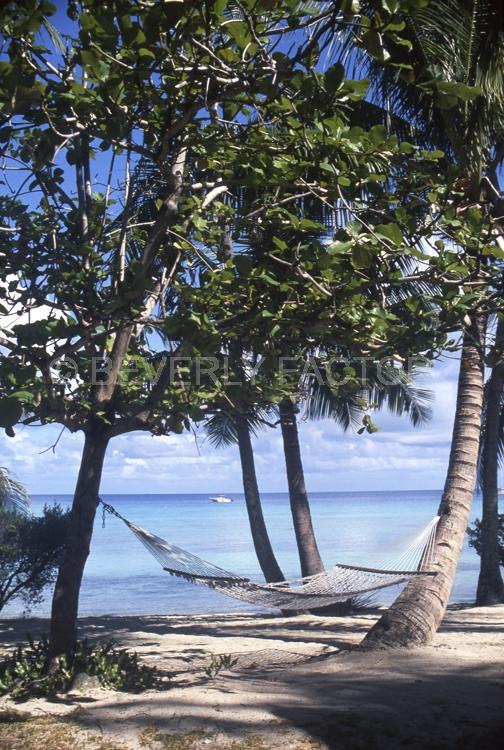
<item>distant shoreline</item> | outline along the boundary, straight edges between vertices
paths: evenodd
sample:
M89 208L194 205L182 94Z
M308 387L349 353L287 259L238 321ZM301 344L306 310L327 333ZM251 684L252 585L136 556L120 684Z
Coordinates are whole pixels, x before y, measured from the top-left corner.
M382 490L373 490L352 490L336 491L332 490L314 491L310 491L308 495L341 495L396 494L400 495L409 494L442 493L443 489L424 489ZM106 492L100 493L104 497L152 497L180 497L186 496L190 497L199 496L209 498L212 493L211 489L209 492L176 492L168 493L154 492L146 493ZM64 497L73 497L73 493L71 492L59 492L31 493L32 498L46 497L53 494ZM261 494L269 496L275 495L288 497L288 491L271 491L263 490ZM224 490L226 494L239 496L243 497L243 490ZM481 494L479 490L473 494Z

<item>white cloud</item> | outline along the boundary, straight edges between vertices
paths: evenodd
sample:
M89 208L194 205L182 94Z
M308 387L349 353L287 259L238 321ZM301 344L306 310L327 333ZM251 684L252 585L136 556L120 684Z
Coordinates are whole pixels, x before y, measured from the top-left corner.
M332 421L300 422L299 429L308 488L313 491L333 491L441 488L444 482L454 413L458 364L456 360L446 358L431 370L425 384L435 391L432 422L419 429L413 429L407 420L381 411L373 416L380 432L372 435L345 434ZM191 434L156 437L143 433L133 433L112 440L104 467L102 493L242 492L238 451L235 445L216 451L202 435L197 439ZM9 467L33 494L71 493L78 471L83 435L65 432L55 449L43 451L55 443L60 431L60 426L20 428L14 438L0 437L1 464ZM278 427L274 429L267 428L254 442L258 476L262 491L286 491L287 487L284 468L281 435Z

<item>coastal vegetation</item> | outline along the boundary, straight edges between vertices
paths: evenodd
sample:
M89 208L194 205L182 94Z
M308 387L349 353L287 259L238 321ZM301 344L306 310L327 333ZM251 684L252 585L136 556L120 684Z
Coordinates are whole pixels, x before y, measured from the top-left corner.
M480 557L484 544L482 534L482 522L477 518L473 526L468 528L469 545L475 548ZM504 566L504 514L498 514L498 524L497 541L499 561L501 566ZM492 538L492 544L495 542Z
M44 637L40 642L35 642L31 639L27 648L18 647L8 658L4 659L0 667L0 695L8 693L15 699L21 701L31 696L53 696L57 694L79 690L78 678L97 678L98 684L116 690L136 691L154 687L162 687L161 678L153 668L139 664L137 655L122 649L118 649L113 641L91 644L86 640L75 643L71 655L63 656L59 659L56 667L48 672L49 643Z
M68 515L57 505L45 507L41 516L34 516L14 511L0 510L0 611L12 600L21 598L26 612L40 602L47 586L54 583L63 554L68 520Z
M299 2L295 0L209 0L205 3L70 0L57 8L45 0L3 6L0 69L4 115L0 135L5 190L0 198L0 317L18 316L0 327L0 425L11 438L20 426L56 424L85 438L71 510L47 509L40 520L12 513L5 504L26 505L22 487L0 470L1 555L9 555L10 582L0 608L17 585L16 556L30 557L22 591L36 597L57 570L48 643L31 649L36 658L26 661L30 684L54 687L69 666L104 658L103 682L119 687L109 675L129 670L111 648L103 652L77 642L79 595L98 505L103 467L112 440L134 431L171 436L202 425L215 445L237 443L253 541L266 582L283 582L262 511L250 435L276 426L282 434L289 495L302 576L318 575L324 570L312 523L297 424L300 408L308 418L329 417L345 428L373 434L377 411L384 406L418 424L429 418L429 394L414 383L419 361L426 367L446 350L461 353L452 445L432 561L433 577L415 577L364 638L363 648L426 645L433 637L445 612L466 530L479 462L484 498L478 542L482 563L477 599L482 604L501 602L497 471L502 455L503 230L499 170L503 157L504 43L500 2L401 0ZM16 677L4 668L4 690L16 689ZM33 573L34 559L45 560L44 570ZM485 387L485 365L492 369Z

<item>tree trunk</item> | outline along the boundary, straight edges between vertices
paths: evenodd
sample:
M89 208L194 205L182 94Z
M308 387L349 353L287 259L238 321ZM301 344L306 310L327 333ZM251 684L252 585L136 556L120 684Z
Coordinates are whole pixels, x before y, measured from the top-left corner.
M313 575L322 572L324 568L317 545L313 528L308 498L306 490L298 436L296 413L296 408L291 399L285 398L280 403L280 418L292 515L301 565L301 573L303 577Z
M499 361L493 368L488 382L486 396L486 424L483 438L484 442L482 450L482 486L481 553L481 560L476 599L476 604L480 606L491 605L504 601L504 584L501 572L498 535L499 524L498 513L498 456L502 393L504 385L504 368ZM500 358L504 347L504 321L499 318L495 342L496 355Z
M77 622L79 595L84 568L89 552L94 520L98 503L98 496L103 465L108 442L108 438L98 432L87 432L71 511L65 553L59 571L53 596L49 644L50 656L53 658L70 652L77 638Z
M360 646L365 648L394 647L407 647L426 644L433 638L445 612L453 582L469 517L476 477L484 388L484 368L485 314L473 314L472 323L464 335L457 394L457 402L447 478L439 510L440 520L437 530L433 560L431 568L437 575L413 578L391 607L368 633Z
M241 462L244 492L254 546L261 569L267 582L279 582L285 579L273 552L266 526L262 510L255 469L254 458L249 428L246 418L238 416L236 422L239 449Z

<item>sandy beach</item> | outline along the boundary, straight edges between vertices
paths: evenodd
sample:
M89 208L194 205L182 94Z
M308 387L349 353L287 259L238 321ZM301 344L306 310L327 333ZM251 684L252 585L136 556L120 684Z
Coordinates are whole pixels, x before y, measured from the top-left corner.
M451 607L432 646L405 651L364 653L354 648L378 616L377 611L346 618L254 616L243 615L116 617L85 618L80 621L81 636L115 639L120 644L138 652L143 662L157 666L166 676L166 689L133 694L97 689L51 701L35 699L19 705L2 698L1 712L21 711L37 718L32 727L43 726L49 716L64 720L82 747L97 740L115 743L107 747L197 750L204 748L260 749L265 748L321 749L372 748L495 748L504 729L504 606L488 608ZM27 631L36 636L47 631L47 620L1 620L0 638L3 650L23 638ZM212 654L230 654L238 660L231 670L221 672L212 680L204 673ZM2 750L27 747L13 724L4 725L0 740Z

